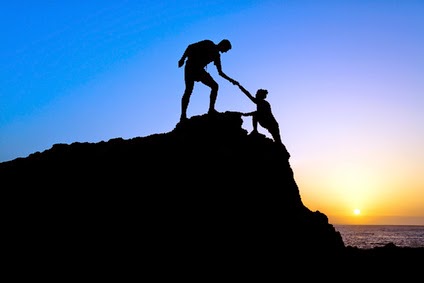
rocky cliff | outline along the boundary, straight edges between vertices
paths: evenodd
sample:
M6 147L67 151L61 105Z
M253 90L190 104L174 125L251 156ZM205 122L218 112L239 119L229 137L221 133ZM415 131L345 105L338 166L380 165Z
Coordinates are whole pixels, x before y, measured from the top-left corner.
M8 214L14 219L16 237L26 249L65 254L90 254L99 258L111 256L115 258L136 254L153 260L176 259L182 255L201 260L216 258L244 260L249 261L273 257L290 258L294 255L336 255L345 249L341 236L328 221L326 215L318 211L311 211L304 205L289 162L289 154L284 146L279 145L263 135L249 135L242 127L243 121L239 112L226 112L213 116L204 115L192 117L169 132L125 140L117 137L106 142L88 143L56 144L46 151L33 153L27 157L0 163L0 174L3 186L9 194L8 201L11 208Z

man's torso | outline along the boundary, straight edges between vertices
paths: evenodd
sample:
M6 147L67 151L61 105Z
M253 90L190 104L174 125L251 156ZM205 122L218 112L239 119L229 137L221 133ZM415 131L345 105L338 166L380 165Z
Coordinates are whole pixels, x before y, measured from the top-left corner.
M194 67L199 67L203 68L211 62L215 62L220 59L220 54L217 45L210 40L204 40L193 44L189 46L188 54L187 65Z

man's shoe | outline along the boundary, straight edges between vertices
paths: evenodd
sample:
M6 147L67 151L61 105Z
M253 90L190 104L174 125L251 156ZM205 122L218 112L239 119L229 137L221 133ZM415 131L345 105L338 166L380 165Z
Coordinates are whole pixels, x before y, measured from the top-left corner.
M258 131L256 130L252 130L250 134L248 135L260 135Z
M183 115L180 117L180 123L181 123L187 120L187 117Z
M208 112L209 115L215 115L219 113L219 112L214 109L210 109Z

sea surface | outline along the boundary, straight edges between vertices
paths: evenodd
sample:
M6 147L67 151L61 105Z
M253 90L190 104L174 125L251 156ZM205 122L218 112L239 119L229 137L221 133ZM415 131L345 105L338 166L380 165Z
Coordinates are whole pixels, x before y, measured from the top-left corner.
M416 225L333 225L336 230L339 231L346 246L350 246L365 249L384 246L389 243L392 243L399 247L409 247L420 248L424 247L424 226Z

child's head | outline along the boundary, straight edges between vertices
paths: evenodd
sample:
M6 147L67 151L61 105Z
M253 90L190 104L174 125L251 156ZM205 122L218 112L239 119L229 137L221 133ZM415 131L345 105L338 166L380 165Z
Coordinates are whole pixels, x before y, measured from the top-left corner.
M264 99L267 97L268 91L265 89L258 89L256 93L256 98L263 100Z

